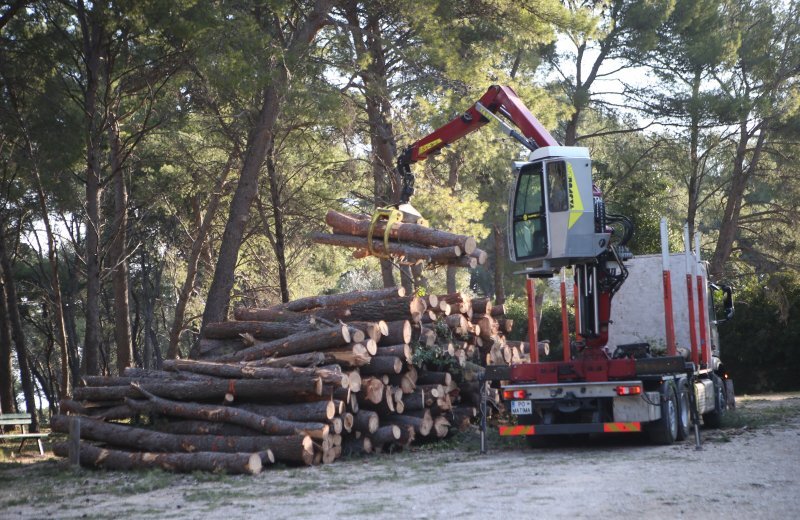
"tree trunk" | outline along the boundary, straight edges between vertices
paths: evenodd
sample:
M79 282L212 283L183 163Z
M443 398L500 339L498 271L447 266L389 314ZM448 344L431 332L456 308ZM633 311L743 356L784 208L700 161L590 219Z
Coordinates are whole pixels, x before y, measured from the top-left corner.
M21 318L19 311L17 295L14 278L6 245L6 236L0 227L0 268L3 277L5 300L12 336L16 350L21 383L27 411L31 416L30 432L39 432L38 417L34 392L34 385L27 355L27 348L25 342L25 336Z
M290 297L288 285L288 279L286 255L286 235L283 217L284 208L281 199L282 184L279 173L276 168L274 154L274 148L272 145L267 154L266 160L267 170L267 178L270 190L270 196L274 226L274 238L273 249L276 257L279 279L279 286L281 294L281 300L284 304L289 301Z
M0 413L15 413L17 408L14 390L14 377L12 369L11 335L10 331L8 314L6 302L5 283L3 279L2 272L0 272Z
M110 251L110 255L114 264L112 275L114 298L114 331L116 346L118 374L122 374L127 367L131 366L133 357L128 290L127 229L128 221L127 214L128 196L122 164L119 130L115 115L112 111L110 116L113 122L108 129L109 140L111 145L111 174L113 178L114 194L114 213L113 238Z
M270 83L262 92L262 103L257 122L250 132L243 166L230 208L229 214L220 247L220 251L203 318L203 327L210 323L224 321L226 317L234 281L234 273L252 203L257 193L259 173L268 149L273 145L275 125L285 94L289 89L289 73L285 63L300 59L321 28L328 22L327 14L330 9L331 0L316 0L312 11L302 24L294 29L287 39L290 43L285 53L285 59L279 63L275 60Z
M193 241L187 262L187 273L178 295L174 316L170 331L169 341L166 358L173 359L180 357L179 345L180 337L184 329L185 312L196 282L200 258L207 240L213 221L216 216L223 194L223 189L231 169L239 153L236 148L229 158L217 180L206 204L205 211L195 237Z
M101 448L82 441L79 444L79 458L81 466L118 470L160 469L168 471L189 473L196 471L219 472L234 474L257 474L261 472L263 463L275 458L270 452L252 453L216 453L210 452L174 453L132 452ZM67 457L69 452L68 443L60 442L52 446L56 456Z

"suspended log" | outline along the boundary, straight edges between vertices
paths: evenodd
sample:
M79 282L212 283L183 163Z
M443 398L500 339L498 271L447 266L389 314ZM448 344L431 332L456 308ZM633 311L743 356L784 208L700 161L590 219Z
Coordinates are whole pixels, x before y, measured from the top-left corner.
M353 414L353 430L367 434L373 434L379 427L379 417L376 412L369 410L360 410L357 414Z
M474 237L455 234L415 224L403 223L397 223L392 226L389 235L391 239L437 247L459 246L466 254L472 253L477 247ZM367 237L372 221L359 219L345 213L330 210L326 216L326 222L337 233L363 237ZM387 222L379 221L375 223L373 237L384 237Z
M392 287L383 289L363 291L358 291L328 295L323 295L297 299L274 307L272 309L279 309L297 312L311 310L320 307L328 307L349 306L356 303L400 296L405 296L405 290L401 287Z
M399 357L393 356L373 356L368 364L361 367L360 370L361 374L368 376L372 375L393 374L399 374L402 370L403 366L403 362Z
M479 259L471 256L462 256L458 258L451 259L443 264L449 267L461 267L470 269L474 269L478 267L479 263Z
M460 257L463 251L459 246L441 247L430 249L404 244L390 242L388 246L388 255L401 257L407 262L445 263L449 260ZM310 238L314 243L352 248L364 251L367 247L367 239L348 235L320 233L310 233ZM373 250L381 254L387 254L383 241L373 239ZM364 253L358 253L358 258Z
M327 422L332 420L337 414L338 410L335 402L330 400L305 403L299 403L283 405L268 405L252 403L246 403L238 405L236 407L259 415L273 417L289 421L302 422Z
M338 384L346 387L349 382L348 378L342 374L338 366L334 369L328 368L290 368L258 367L243 365L236 365L214 362L190 360L171 359L163 361L163 367L167 370L190 372L226 378L275 379L289 379L297 377L319 377L323 383Z
M262 470L262 466L265 461L275 460L271 452L257 453L218 453L210 452L176 453L128 452L118 450L99 448L87 442L79 441L79 458L81 466L90 467L97 467L115 470L161 469L166 471L179 472L192 472L196 471L221 472L232 474L258 474ZM56 456L67 457L69 449L67 443L57 443L52 447Z
M318 330L293 334L284 338L270 342L258 343L252 347L243 350L233 355L220 358L216 361L249 361L260 358L299 354L339 347L350 342L350 329L345 326L337 326Z
M412 338L412 327L410 321L406 320L401 320L397 321L392 321L387 323L387 333L377 340L379 346L389 346L399 344L409 344Z
M488 253L485 251L477 248L471 253L469 253L469 256L477 259L479 265L485 265L488 259Z
M398 344L400 345L378 346L375 356L395 356L400 358L407 363L411 363L413 354L411 347L407 344Z
M131 399L126 399L126 403L132 408L144 413L157 413L169 416L236 424L271 435L283 435L300 434L309 435L313 438L318 438L323 435L327 435L329 428L327 424L317 423L301 423L263 416L244 410L231 407L178 402L158 397L144 390L138 389L147 397L146 401Z

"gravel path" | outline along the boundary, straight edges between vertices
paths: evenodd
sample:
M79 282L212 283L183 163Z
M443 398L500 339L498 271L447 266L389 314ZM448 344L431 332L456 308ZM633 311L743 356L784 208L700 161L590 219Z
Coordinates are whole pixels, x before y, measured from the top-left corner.
M646 518L800 518L800 396L785 396L740 400L740 411L755 428L743 426L704 432L704 450L697 452L691 442L656 448L635 437L627 436L563 443L551 448L534 450L515 445L496 446L487 456L476 453L474 438L454 448L375 456L317 467L272 469L254 477L230 477L211 475L172 475L159 472L125 474L116 472L72 471L61 460L20 465L0 463L0 510L4 518L230 518L255 515L266 518L328 518L345 515L356 518L521 518L597 518L648 514Z

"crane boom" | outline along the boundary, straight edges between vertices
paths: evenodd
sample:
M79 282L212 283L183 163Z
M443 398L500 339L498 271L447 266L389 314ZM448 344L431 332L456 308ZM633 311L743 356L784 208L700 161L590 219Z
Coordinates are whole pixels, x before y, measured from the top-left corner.
M412 164L426 159L446 146L479 129L491 121L490 117L496 114L500 114L514 124L521 132L517 132L503 122L499 117L494 116L501 125L504 133L516 139L531 150L541 147L555 146L559 144L524 104L511 87L496 85L492 85L480 99L462 114L404 149L398 159L397 168L402 180L400 204L407 204L414 191L414 178L410 168Z

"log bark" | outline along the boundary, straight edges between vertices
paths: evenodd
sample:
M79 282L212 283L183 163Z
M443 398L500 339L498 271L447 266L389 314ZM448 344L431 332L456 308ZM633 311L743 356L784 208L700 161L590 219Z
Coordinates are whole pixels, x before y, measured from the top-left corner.
M369 435L375 432L379 427L380 422L378 414L376 412L369 410L360 410L357 414L353 414L353 430Z
M274 436L256 435L239 436L226 434L176 434L138 428L81 417L81 438L101 442L115 446L142 451L163 452L204 452L247 453L272 451L276 461L310 464L313 454L311 437L303 435ZM69 418L62 415L55 415L50 422L53 431L67 433L69 428Z
M103 420L112 420L125 419L137 417L139 413L125 404L107 407L90 407L73 400L67 399L62 399L59 404L59 409L61 413L68 413L72 415L83 415Z
M492 303L490 298L474 298L472 302L473 311L477 314L490 314L492 307Z
M461 257L449 260L445 264L446 266L451 267L461 267L465 268L474 269L478 267L479 263L479 259L471 256L461 256ZM449 275L449 269L448 272Z
M296 377L319 377L323 383L338 384L346 387L349 383L349 379L342 373L338 366L334 369L330 368L301 368L289 367L285 368L265 367L258 367L243 365L234 365L222 363L190 360L164 360L163 367L167 370L189 372L225 378L268 379L292 379Z
M315 328L311 323L296 322L286 323L262 321L227 321L221 322L210 323L205 326L202 333L202 338L217 339L233 339L240 338L242 334L249 334L258 339L267 340L282 338L301 332L306 332Z
M80 465L87 467L96 467L115 470L159 469L175 472L191 472L195 471L222 472L232 474L249 474L254 475L260 473L264 462L275 458L270 452L256 453L216 453L212 452L174 453L130 452L96 447L90 443L80 441ZM67 443L55 443L52 449L57 456L68 457L68 448Z
M355 321L348 321L348 326L349 326L365 333L368 338L376 342L378 342L384 335L388 333L388 326L386 322L382 321L377 322ZM364 339L357 340L353 339L353 341L358 342L364 341Z
M148 400L145 401L130 399L126 399L126 403L132 408L140 412L153 413L188 419L203 420L215 422L224 422L239 425L271 435L289 435L298 434L309 435L313 438L319 438L329 433L329 425L321 423L302 423L263 416L244 410L230 407L177 402L161 398L143 391Z
M400 357L405 363L412 363L413 353L411 347L407 344L397 344L399 345L378 346L375 356L393 356Z
M234 311L234 319L241 321L279 322L286 323L296 323L310 320L307 315L295 312L278 307L262 308L257 308L237 307Z
M310 353L299 354L280 357L273 357L265 359L261 359L247 362L246 365L248 366L261 367L259 366L280 368L291 367L310 367L319 366L325 364L327 359L326 355L321 352L308 352Z
M401 320L397 321L392 321L387 323L387 333L377 340L379 346L389 346L399 344L405 344L410 343L412 336L412 328L411 323L407 320Z
M252 347L243 350L233 355L219 358L216 361L250 361L256 359L275 356L282 356L307 353L326 349L339 347L350 342L350 330L345 326L337 326L318 330L294 334L281 339L257 344Z
M395 297L401 296L405 296L405 289L395 287L366 291L358 291L328 295L324 295L298 299L270 308L276 310L297 312L310 310L321 307L326 307L349 306L356 303Z
M392 375L389 376L389 382L394 386L400 388L403 394L410 394L415 390L416 386L415 380L410 372L404 372L404 373Z
M228 355L232 354L248 347L242 338L232 339L222 339L200 338L190 351L190 358L199 358Z
M409 446L415 440L416 436L416 432L414 427L409 425L398 425L401 431L401 435L396 444L399 446Z
M252 403L245 403L236 407L259 415L278 418L284 420L298 422L327 422L332 420L337 414L337 407L334 401L329 400L327 401L321 401L305 403L299 403L283 405L267 405Z
M452 375L448 372L437 372L422 370L418 371L417 383L421 385L433 384L446 386L450 384L452 380Z
M347 368L352 368L361 367L369 364L372 357L365 346L357 343L347 348L337 349L325 351L325 361L329 363L335 363Z
M429 435L433 426L433 421L430 416L424 418L420 418L407 415L391 415L383 417L383 422L387 424L394 424L400 426L413 426L416 435L423 437L425 437Z
M485 265L488 259L488 253L481 249L475 249L469 256L477 259L479 265Z
M310 397L322 395L323 382L318 376L295 376L290 378L249 380L241 379L211 379L204 381L194 381L149 380L138 384L140 388L159 396L172 399L198 401L196 400L222 399L229 396L270 401L286 401L290 402L301 401ZM139 390L130 386L112 386L110 387L78 387L74 389L74 399L79 400L101 401L140 397Z
M471 253L477 248L475 237L460 235L415 224L399 223L392 226L389 237L402 242L408 242L437 247L458 246L467 254ZM333 228L335 233L364 237L368 236L371 221L361 219L346 213L330 210L326 215L326 223ZM378 221L374 229L373 237L383 237L386 229L386 222Z
M461 256L463 251L459 246L439 247L431 249L404 244L389 242L388 247L388 254L402 257L405 261L416 263L422 261L429 263L446 263ZM356 237L348 235L320 233L311 233L310 238L314 243L359 249L362 253L357 251L358 257L364 256L364 252L368 248L366 238ZM387 254L387 251L382 240L373 240L373 250L381 254Z
M158 431L175 434L196 435L241 436L266 436L263 432L251 429L240 425L220 422L215 422L200 420L175 420L171 421L157 420L152 427Z
M348 437L343 441L342 450L342 456L363 456L372 453L373 449L371 440L367 437L362 437L358 439L352 437Z
M403 365L401 358L394 356L373 356L368 364L364 365L360 369L361 374L366 376L388 374L398 374L402 371Z
M378 428L370 437L374 450L380 450L384 445L397 442L401 436L401 428L396 425L389 425Z

